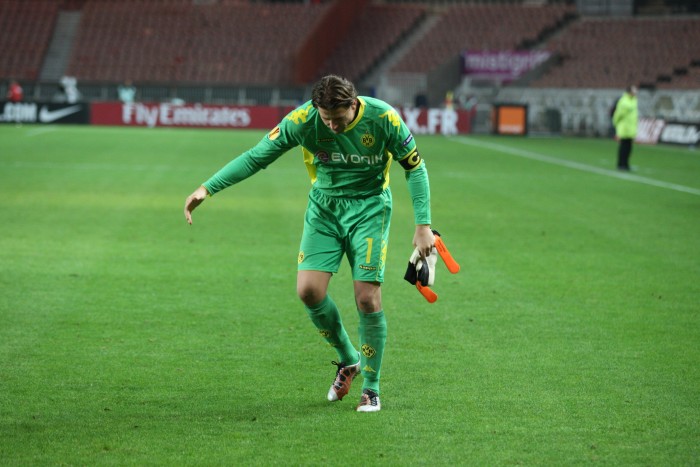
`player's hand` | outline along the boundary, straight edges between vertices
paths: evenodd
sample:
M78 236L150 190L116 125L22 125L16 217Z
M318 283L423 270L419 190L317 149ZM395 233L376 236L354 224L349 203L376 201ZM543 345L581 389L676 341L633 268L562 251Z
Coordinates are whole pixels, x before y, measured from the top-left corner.
M205 200L208 193L207 189L203 186L199 186L190 196L188 196L185 202L184 213L186 219L188 224L192 225L192 212L196 208Z
M418 251L423 259L427 258L430 255L431 251L435 245L435 238L430 226L426 224L424 225L416 225L413 241L413 245Z
M433 248L430 255L425 258L420 254L417 248L416 248L409 259L409 263L407 269L404 279L415 285L417 281L423 286L430 286L434 285L435 279L435 273L438 254L436 249Z

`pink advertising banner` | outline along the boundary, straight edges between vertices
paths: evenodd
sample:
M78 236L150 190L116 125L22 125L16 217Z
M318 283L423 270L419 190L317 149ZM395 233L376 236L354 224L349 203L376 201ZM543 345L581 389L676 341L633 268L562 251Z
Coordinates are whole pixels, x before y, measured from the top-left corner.
M491 79L504 82L513 81L550 58L551 53L543 50L531 51L468 51L463 51L463 74L478 78Z

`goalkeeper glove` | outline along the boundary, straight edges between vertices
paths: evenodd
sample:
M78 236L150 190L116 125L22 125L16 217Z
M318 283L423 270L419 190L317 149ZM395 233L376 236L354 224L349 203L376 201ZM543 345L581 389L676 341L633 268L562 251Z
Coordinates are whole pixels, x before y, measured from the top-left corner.
M458 263L454 260L439 234L436 230L431 230L435 236L435 244L427 257L422 258L417 248L414 251L409 259L408 266L404 278L408 282L416 286L417 290L425 297L428 302L433 303L438 299L437 295L430 287L435 283L435 269L438 253L443 260L451 273L456 274L460 268Z
M434 284L435 278L435 268L437 261L437 250L434 246L427 257L423 258L416 247L409 260L404 279L416 286L420 293L431 303L437 301L437 295L429 288Z

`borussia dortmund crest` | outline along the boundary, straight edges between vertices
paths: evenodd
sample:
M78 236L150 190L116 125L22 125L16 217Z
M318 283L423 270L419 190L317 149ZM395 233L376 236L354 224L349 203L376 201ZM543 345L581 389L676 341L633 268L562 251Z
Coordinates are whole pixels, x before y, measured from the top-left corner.
M375 143L375 138L372 134L368 133L364 133L366 134L362 135L361 140L362 145L368 148L372 147Z
M376 353L375 349L371 346L367 344L363 344L361 347L362 354L366 357L369 358L373 357Z
M305 256L303 251L300 251L298 255L298 262L299 264L303 262Z

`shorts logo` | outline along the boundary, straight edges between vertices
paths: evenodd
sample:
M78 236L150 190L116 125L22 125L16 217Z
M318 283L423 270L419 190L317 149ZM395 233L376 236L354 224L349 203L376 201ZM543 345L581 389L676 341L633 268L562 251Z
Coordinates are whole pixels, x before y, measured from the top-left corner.
M321 152L317 152L315 156L321 163L328 163L330 159L329 154L323 151L319 151Z
M272 141L273 141L279 137L281 132L279 126L276 126L268 135L268 139Z
M331 331L327 330L318 330L319 334L324 338L330 338L331 335Z
M368 148L372 147L375 143L375 138L372 134L366 133L361 137L361 144L364 146Z
M298 255L298 264L301 264L303 261L305 256L303 251L300 251Z
M362 354L366 357L369 358L373 357L376 353L376 350L371 346L367 344L363 344L361 347Z

